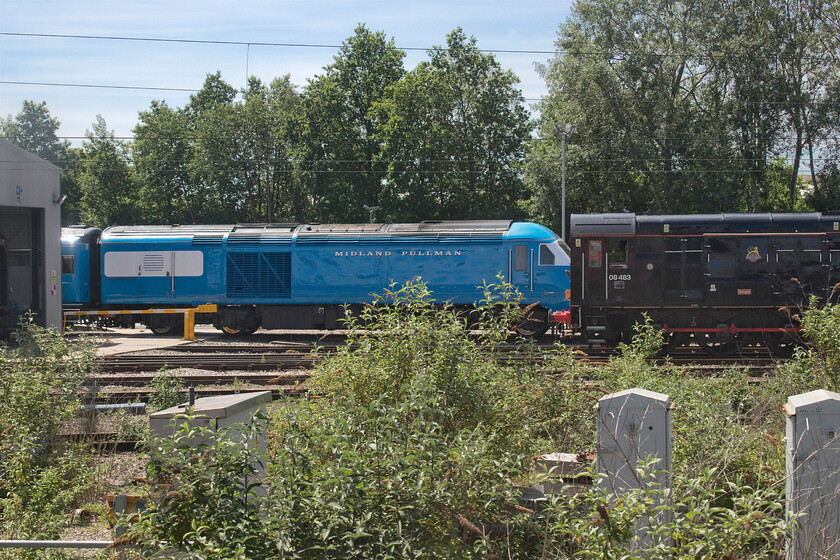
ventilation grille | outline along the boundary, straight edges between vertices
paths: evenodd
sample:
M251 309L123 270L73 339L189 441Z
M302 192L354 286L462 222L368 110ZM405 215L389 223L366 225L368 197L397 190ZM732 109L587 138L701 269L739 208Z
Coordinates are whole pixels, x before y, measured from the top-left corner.
M227 296L233 298L261 297L270 299L291 297L291 253L286 252L276 253L229 253L227 257Z
M224 235L222 234L215 235L211 234L196 234L193 238L193 246L210 245L221 245L224 239Z
M164 261L164 255L160 254L144 254L143 257L142 270L151 273L160 273L164 271L165 262Z

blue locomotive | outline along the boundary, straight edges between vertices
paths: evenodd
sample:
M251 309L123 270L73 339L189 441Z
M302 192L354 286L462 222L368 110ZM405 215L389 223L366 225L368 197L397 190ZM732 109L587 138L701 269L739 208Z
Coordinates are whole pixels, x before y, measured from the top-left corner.
M102 230L77 226L62 230L62 285L65 308L119 310L194 306L206 303L218 304L217 313L196 316L199 321L210 322L227 333L248 333L259 329L340 329L346 304L356 310L395 282L400 284L419 278L426 282L436 301L466 307L481 299L480 285L498 282L499 276L519 289L531 314L518 330L530 334L544 333L555 316L568 317L569 304L569 249L551 230L533 223L502 221L428 221L408 224L309 224L117 226ZM161 335L183 327L179 314L115 315L124 324L142 323Z

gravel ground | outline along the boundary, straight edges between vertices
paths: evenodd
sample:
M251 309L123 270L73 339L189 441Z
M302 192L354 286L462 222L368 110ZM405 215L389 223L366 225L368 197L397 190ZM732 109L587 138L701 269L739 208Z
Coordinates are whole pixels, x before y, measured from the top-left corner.
M99 470L94 492L84 498L86 505L107 507L106 495L113 494L127 493L127 488L135 478L145 476L145 465L137 452L104 454L96 457L94 467ZM72 517L72 524L66 528L61 538L63 540L88 541L113 541L113 534L108 525L108 519L101 514L104 510L93 507L83 507L75 512ZM68 552L67 556L71 558L92 558L97 554L96 550Z

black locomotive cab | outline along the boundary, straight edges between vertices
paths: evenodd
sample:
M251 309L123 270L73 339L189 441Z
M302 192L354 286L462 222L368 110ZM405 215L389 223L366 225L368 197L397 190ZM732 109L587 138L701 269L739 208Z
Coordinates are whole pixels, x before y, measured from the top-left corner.
M760 340L777 346L797 330L792 315L807 305L811 296L836 303L840 298L840 246L840 217L814 214L728 214L685 216L637 216L633 214L572 215L571 228L572 262L571 304L573 317L589 344L614 344L632 339L634 325L646 315L663 329L669 343L697 343L709 352L726 353Z

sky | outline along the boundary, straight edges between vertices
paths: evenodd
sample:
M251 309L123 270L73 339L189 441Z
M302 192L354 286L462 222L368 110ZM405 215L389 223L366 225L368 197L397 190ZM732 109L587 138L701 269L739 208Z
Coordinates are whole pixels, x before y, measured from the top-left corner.
M352 35L359 22L394 39L396 47L408 49L404 61L407 69L428 58L425 49L445 44L447 34L457 27L477 39L478 48L493 51L502 67L514 71L521 81L519 86L529 105L546 94L546 86L534 66L552 59L559 26L570 14L572 0L473 1L465 0L366 0L240 0L236 2L167 0L123 1L107 0L0 0L0 118L19 113L24 100L45 101L51 115L60 121L59 136L79 145L99 114L118 137L130 138L139 112L148 109L153 100L165 100L171 107L184 107L193 91L200 89L206 76L220 70L223 80L240 90L249 74L268 82L287 73L300 89L332 62L342 42ZM168 41L117 40L108 38L164 39ZM280 44L328 46L274 46Z

